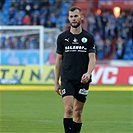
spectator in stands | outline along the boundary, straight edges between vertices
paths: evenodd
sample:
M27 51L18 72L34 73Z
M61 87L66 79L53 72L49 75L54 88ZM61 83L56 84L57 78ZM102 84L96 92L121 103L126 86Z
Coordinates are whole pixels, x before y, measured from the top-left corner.
M30 25L31 23L31 17L28 15L26 15L23 20L23 25Z
M40 4L42 8L43 7L49 7L50 6L49 1L50 0L41 0Z
M120 36L117 40L116 44L116 48L115 57L117 59L123 59L124 51L124 41Z
M43 13L41 14L39 20L40 18L40 25L46 26L45 25L46 21L46 17L45 13Z
M50 19L54 27L56 27L57 17L55 13L53 12L52 12L49 17L49 21Z
M61 8L62 2L61 0L55 0L54 4L58 9Z
M44 25L44 27L51 28L55 28L56 26L55 22L54 24L49 18Z
M0 0L0 12L2 9L3 5L5 1L6 0Z
M102 39L105 39L105 28L107 24L108 21L106 12L103 12L101 15L101 24L102 28L101 26Z
M34 25L40 25L40 23L39 14L35 11L32 16L31 19L31 24Z
M105 59L107 56L108 58L111 53L111 40L110 39L106 39L105 42L104 51L104 55Z
M36 2L33 3L33 9L34 11L38 11L39 13L40 7L40 3L36 1Z
M25 10L27 15L30 15L32 13L33 9L33 2L30 2L30 0L26 0L25 5Z
M15 8L11 6L9 10L9 20L15 17L16 11L15 13Z
M96 30L96 25L95 16L94 18L93 14L90 14L87 19L88 21L89 32L93 33L94 35L96 33L97 29Z
M133 11L132 14L128 14L127 17L127 23L126 23L129 30L128 33L128 37L131 38L132 37L132 33L133 21L132 23L133 19L132 21L133 15Z
M49 8L49 12L52 13L54 12L56 15L56 16L60 16L60 13L62 2L61 0L55 0L53 4L53 6L52 4Z
M101 15L96 12L95 12L94 16L96 27L96 32L94 33L99 32L100 34L100 30L102 26L101 25Z
M16 25L23 25L23 16L22 15L20 15L20 13L18 12L16 13L14 20ZM25 18L26 19L26 18ZM25 21L25 20L24 20ZM24 22L25 23L25 22Z
M99 60L103 60L104 58L104 41L105 40L101 39L96 46L97 46L97 52L98 58Z
M40 14L45 14L46 18L48 18L49 12L49 8L44 6L42 6L40 12Z
M11 5L9 6L15 9L17 9L18 5L18 1L17 3L16 0L11 0Z
M20 0L17 7L18 10L23 10L24 12L25 8L25 4L26 4L24 0Z
M113 38L115 35L114 30L114 26L110 24L112 23L109 22L109 20L105 26L105 39L113 39Z
M27 48L31 49L35 49L36 47L36 39L34 37L30 37L28 41L28 45L29 47Z
M126 24L127 23L122 23L122 27L120 31L120 35L123 39L127 40L125 39L128 39L128 35L129 29Z
M3 49L5 45L4 44L5 39L2 37L0 39L0 49ZM1 33L1 32L0 31L0 33Z
M19 40L19 38L17 37L14 37L10 38L10 47L13 49L18 49L19 47L18 46L19 42L18 44Z

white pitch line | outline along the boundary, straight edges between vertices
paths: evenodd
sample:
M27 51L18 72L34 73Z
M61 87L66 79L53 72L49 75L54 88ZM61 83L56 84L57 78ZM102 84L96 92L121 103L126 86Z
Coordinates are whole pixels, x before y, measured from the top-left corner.
M89 123L105 123L103 124L107 123L111 123L114 124L112 123L117 124L115 123L120 124L133 124L133 122L131 121L92 121ZM85 124L88 125L90 124Z
M23 122L21 121L26 122L30 122L28 121L34 122L38 122L42 123L49 122L61 122L57 120L16 120L18 121L19 121ZM0 119L1 122L8 122L15 121L15 120L6 120Z
M90 123L118 123L131 124L132 123L133 125L133 122L131 121L90 121ZM41 122L39 123L48 122L61 122L58 120L19 120L22 121L29 122L27 121L36 122ZM9 122L7 121L13 121L15 120L3 120L1 119L0 121L7 122L5 121ZM88 125L87 123L86 125Z
M41 122L39 123L43 122L41 123L46 122L53 122L53 120L31 120L29 121L36 122Z

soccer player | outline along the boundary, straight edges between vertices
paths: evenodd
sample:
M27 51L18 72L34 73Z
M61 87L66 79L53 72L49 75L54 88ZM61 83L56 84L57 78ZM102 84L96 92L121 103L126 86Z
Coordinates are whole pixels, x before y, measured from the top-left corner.
M57 52L55 67L55 90L57 94L61 95L63 100L64 106L64 117L63 121L65 133L80 133L81 128L82 124L82 113L88 92L89 85L91 81L91 74L95 66L96 61L95 54L96 50L95 49L95 45L94 36L90 33L86 31L82 28L82 23L83 17L82 12L80 8L76 6L72 6L69 10L69 14L68 18L70 23L70 29L65 31L58 36L57 41L57 45L56 54ZM59 81L61 75L61 86L59 82Z

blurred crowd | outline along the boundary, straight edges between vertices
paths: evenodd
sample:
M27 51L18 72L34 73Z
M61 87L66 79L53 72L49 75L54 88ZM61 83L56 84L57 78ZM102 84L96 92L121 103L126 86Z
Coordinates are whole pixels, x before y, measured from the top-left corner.
M92 33L93 33L96 41L97 57L98 60L113 59L119 59L130 60L133 58L133 54L132 31L132 12L121 11L120 17L116 18L115 17L112 11L103 10L100 15L97 12L89 13L86 18L88 24L87 26L87 30ZM68 10L69 6L73 4L74 0L19 0L1 0L0 7L0 25L43 25L44 27L51 28L59 28L61 31L66 29L65 25L66 27L68 20L67 21ZM30 37L26 36L16 37L18 36L14 37L6 38L7 37L0 38L0 49L4 49L8 48L13 49L19 49L38 48L39 42L38 41L36 37ZM34 45L30 45L30 44L34 44ZM38 45L35 45L37 43Z
M90 13L87 18L88 24L88 31L89 31L94 34L96 43L98 59L100 60L107 59L118 59L131 60L133 57L133 52L132 33L132 14L133 16L132 12L121 11L120 15L117 19L111 11L107 10L109 11L104 10L106 11L102 11L101 14L96 13L98 12L92 13Z
M42 25L45 27L54 28L59 26L60 29L61 27L61 21L64 21L57 18L59 18L63 15L62 12L66 12L64 13L66 14L68 8L73 2L73 0L2 0L0 5L0 25ZM7 17L4 17L5 16Z

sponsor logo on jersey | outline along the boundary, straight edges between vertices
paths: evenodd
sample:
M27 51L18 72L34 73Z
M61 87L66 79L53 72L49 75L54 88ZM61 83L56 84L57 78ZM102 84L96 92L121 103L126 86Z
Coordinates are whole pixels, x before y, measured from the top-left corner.
M95 49L95 45L94 44L93 49Z
M64 89L62 89L62 94L63 96L66 92L66 90Z
M88 90L87 90L84 88L79 90L79 94L86 95L88 94Z
M80 40L84 43L85 43L89 40L88 39L84 37Z
M74 37L72 44L79 44L78 39L77 39Z
M87 48L84 46L65 46L65 52L87 52Z
M68 42L69 42L69 38L67 39L64 40Z

